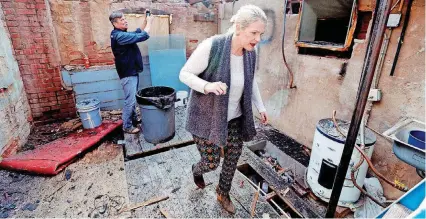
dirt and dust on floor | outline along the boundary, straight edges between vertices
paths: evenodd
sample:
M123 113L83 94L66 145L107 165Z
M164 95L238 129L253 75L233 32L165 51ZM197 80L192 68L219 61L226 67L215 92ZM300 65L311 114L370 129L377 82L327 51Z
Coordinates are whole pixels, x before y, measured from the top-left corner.
M326 205L313 199L309 194L309 190L303 180L304 172L309 161L309 151L302 145L270 126L256 123L257 137L251 142L246 143L236 171L230 196L236 207L237 213L232 215L225 211L216 200L215 190L220 174L220 168L205 175L207 186L204 190L197 189L192 180L191 165L199 160L200 156L194 144L169 145L168 148L129 159L125 158L123 143L124 136L120 128L111 133L56 176L50 177L0 170L0 218L13 217L200 217L208 218L229 217L297 217L320 217L324 214ZM65 122L40 125L35 127L27 144L21 151L30 150L29 145L36 147L64 137L69 133L82 132L80 120L71 120ZM103 119L117 121L121 116L121 111L102 111ZM262 143L264 148L254 148Z
M129 203L125 174L122 147L109 141L105 141L95 149L87 153L84 157L67 167L64 171L57 175L52 177L48 177L32 175L4 170L0 170L0 218L13 217L104 217L115 215L125 205Z
M83 126L81 121L78 117L67 121L59 121L51 123L45 124L35 124L32 128L30 134L26 143L22 147L18 148L17 153L22 152L30 150L34 150L36 148L58 139L66 136L73 132L77 132L78 133L83 131ZM109 111L101 111L101 115L104 120L117 121L121 119L121 110L111 110Z

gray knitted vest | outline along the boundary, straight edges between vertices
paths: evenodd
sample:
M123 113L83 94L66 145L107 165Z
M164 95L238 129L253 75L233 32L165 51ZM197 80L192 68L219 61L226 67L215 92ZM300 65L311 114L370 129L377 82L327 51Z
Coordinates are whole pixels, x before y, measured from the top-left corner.
M217 145L224 146L226 142L228 131L228 127L227 117L229 97L229 89L226 95L216 95L211 93L206 95L196 91L192 90L190 95L187 112L186 129L192 134L209 140ZM212 46L210 53L208 66L204 72L199 75L199 77L209 82L215 82L220 81L227 84L230 89L230 62L231 50L232 34L226 34L224 35L218 35L213 37ZM241 102L242 114L242 136L244 141L250 141L256 134L253 117L251 97L252 97L252 88L254 77L254 72L256 57L255 51L248 51L244 50L243 54L244 66L244 88Z

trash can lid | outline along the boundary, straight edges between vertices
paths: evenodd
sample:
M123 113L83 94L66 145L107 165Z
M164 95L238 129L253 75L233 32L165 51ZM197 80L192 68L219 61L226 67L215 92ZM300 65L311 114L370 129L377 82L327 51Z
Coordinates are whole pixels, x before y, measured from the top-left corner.
M329 138L337 142L344 144L346 140L346 137L342 136L339 132L334 125L333 121L330 117L326 119L321 119L318 123L316 128L319 131L324 135ZM369 128L365 127L365 146L367 147L375 144L376 142L376 137L375 135ZM336 121L340 129L343 133L343 134L347 135L349 130L350 122L344 120L336 119ZM357 138L356 143L357 145L361 145L361 137L359 132Z
M76 105L77 109L80 110L85 110L95 108L100 104L100 101L98 99L94 98L90 99L86 99L79 101Z

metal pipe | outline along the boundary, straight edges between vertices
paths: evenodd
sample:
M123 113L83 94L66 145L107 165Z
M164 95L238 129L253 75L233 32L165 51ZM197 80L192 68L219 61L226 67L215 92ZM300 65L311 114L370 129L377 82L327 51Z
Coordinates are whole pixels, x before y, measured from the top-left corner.
M398 189L404 192L408 191L408 189L405 185L401 184L398 184L391 181L386 178L376 169L375 168L373 164L369 158L364 152L363 150L365 145L363 141L361 139L361 147L358 147L356 144L355 147L359 152L363 158L367 161L367 163L370 168L375 174L378 178L380 178L389 184ZM347 136L341 131L337 122L335 118L336 111L334 109L332 117L334 125L336 129L340 134L346 138ZM362 138L363 136L363 131L364 133L363 126L362 124L360 128L361 136Z
M283 25L282 42L282 55L284 63L288 71L289 78L288 87L290 89L296 88L295 84L294 86L293 83L294 79L294 75L289 66L286 60L285 53L284 43L285 39L286 18L287 14L286 13L287 6L288 4L288 0L285 0L284 5L284 12Z
M362 164L364 160L365 159L361 156L359 161L357 165L351 170L351 179L355 187L361 191L361 192L367 196L372 200L379 205L384 208L386 208L386 206L382 203L367 192L360 186L357 183L354 175L355 173L359 168Z
M378 85L383 67L384 61L385 56L388 48L390 38L393 29L390 29L389 34L387 34L385 33L384 37L384 41L382 47L382 48L379 59L377 69L376 67L376 71L374 79L373 88L378 88Z
M375 175L379 178L380 178L395 188L401 190L399 191L407 192L408 190L408 188L404 185L403 184L399 185L391 181L385 177L376 169L371 161L361 148L355 145L355 147L366 161L367 161L368 165Z
M378 0L375 10L373 21L373 26L370 32L368 46L363 67L360 83L357 95L357 99L347 137L340 162L334 181L333 187L325 217L333 218L336 210L336 208L341 192L356 141L360 124L365 108L374 75L374 73L380 51L380 47L382 42L387 20L391 6L391 0Z
M399 56L400 51L404 40L406 29L408 25L410 14L412 4L413 0L408 0L408 3L403 25L402 30L400 35L397 50L394 59L392 67L390 74L390 76L394 76L394 74L397 63Z

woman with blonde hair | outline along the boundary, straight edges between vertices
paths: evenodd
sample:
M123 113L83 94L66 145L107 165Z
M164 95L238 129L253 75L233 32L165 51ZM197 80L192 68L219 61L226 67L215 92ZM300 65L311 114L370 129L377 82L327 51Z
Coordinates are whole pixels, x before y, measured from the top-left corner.
M243 141L250 141L256 134L252 109L252 102L259 111L262 123L266 124L268 119L257 84L254 79L256 58L255 47L260 41L261 37L265 30L267 18L263 10L253 5L247 5L240 8L231 20L233 24L228 33L214 36L203 41L196 49L180 72L180 80L192 89L187 110L187 116L186 129L192 134L202 159L192 166L194 182L200 188L205 188L203 174L215 170L220 164L220 147L224 148L224 158L218 186L216 187L217 199L228 212L235 213L235 207L232 202L229 195L238 160L242 152Z

